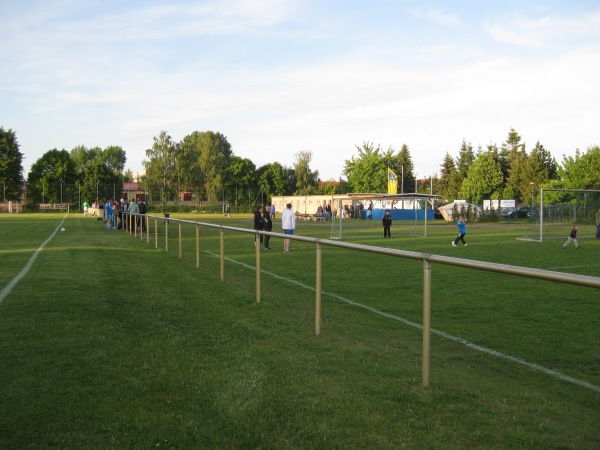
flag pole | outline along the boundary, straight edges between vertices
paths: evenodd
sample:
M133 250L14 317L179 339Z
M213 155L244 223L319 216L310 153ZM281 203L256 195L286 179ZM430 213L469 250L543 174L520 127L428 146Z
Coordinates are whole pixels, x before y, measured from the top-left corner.
M405 193L403 192L404 182L404 167L402 164L402 179L401 190L401 194Z

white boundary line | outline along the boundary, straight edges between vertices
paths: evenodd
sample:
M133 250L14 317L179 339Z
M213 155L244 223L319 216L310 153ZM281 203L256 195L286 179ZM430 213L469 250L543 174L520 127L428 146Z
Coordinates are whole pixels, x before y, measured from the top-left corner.
M47 238L33 254L27 263L16 277L11 280L9 284L5 286L0 293L0 304L4 299L12 290L17 284L28 272L36 259L38 255L41 251L47 244L53 238L60 228L68 215L68 212L67 214L51 235Z
M431 328L432 333L444 338L463 345L477 351L484 353L522 365L534 370L541 372L566 382L572 383L590 390L595 391L600 393L600 386L581 380L524 360L519 358L502 353L476 344L459 337L451 335L445 332ZM422 325L363 304L358 303L335 294L322 291L323 294L341 301L348 304L394 320L415 328L422 330ZM260 272L272 277L301 287L307 290L314 292L315 288L291 279L286 278L264 270ZM256 270L256 267L225 257L226 260L252 270ZM216 257L220 257L220 255L209 251L205 252Z

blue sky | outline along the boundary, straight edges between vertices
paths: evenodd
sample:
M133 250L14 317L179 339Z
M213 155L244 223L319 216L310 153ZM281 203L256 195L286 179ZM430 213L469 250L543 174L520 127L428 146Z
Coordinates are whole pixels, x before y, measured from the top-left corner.
M0 4L0 126L15 131L24 157L25 177L31 165L49 149L119 145L127 152L127 167L138 173L155 136L165 129L176 142L194 131L219 131L227 137L236 155L251 159L257 166L276 161L291 167L298 151L312 151L311 169L318 170L323 179L340 178L345 161L358 154L356 148L367 141L386 149L408 145L419 178L438 171L446 152L457 157L463 138L476 147L505 141L510 129L514 127L530 150L538 140L558 160L600 142L600 1L437 1L381 0L353 1L297 0L139 1L3 0Z

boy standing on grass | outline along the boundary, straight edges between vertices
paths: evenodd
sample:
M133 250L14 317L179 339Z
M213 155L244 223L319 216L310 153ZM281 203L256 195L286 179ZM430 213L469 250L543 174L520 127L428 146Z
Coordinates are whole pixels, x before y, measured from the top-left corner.
M458 236L452 241L452 246L457 246L458 242L462 240L463 246L467 246L467 244L464 238L466 234L466 225L463 218L461 217L460 216L457 222L457 225L459 232Z
M391 232L392 218L390 214L390 210L386 209L385 213L382 219L383 228L384 232L384 238L391 238Z
M282 212L281 219L282 223L282 227L284 234L293 236L296 224L296 219L295 214L292 209L292 204L288 203L285 210ZM290 239L284 239L284 252L290 252Z
M574 224L573 227L570 232L568 239L562 247L564 250L572 241L578 250L580 247L577 240L577 234L578 228L577 224Z

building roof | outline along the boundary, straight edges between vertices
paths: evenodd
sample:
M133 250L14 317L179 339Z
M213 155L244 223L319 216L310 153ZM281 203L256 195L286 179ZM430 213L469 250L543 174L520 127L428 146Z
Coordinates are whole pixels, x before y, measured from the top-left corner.
M399 194L368 193L348 193L347 196L351 198L370 199L400 200L410 200L417 199L426 200L442 198L442 195L434 194L409 193Z
M130 191L135 191L140 190L140 183L136 182L127 182L123 183L123 190Z

